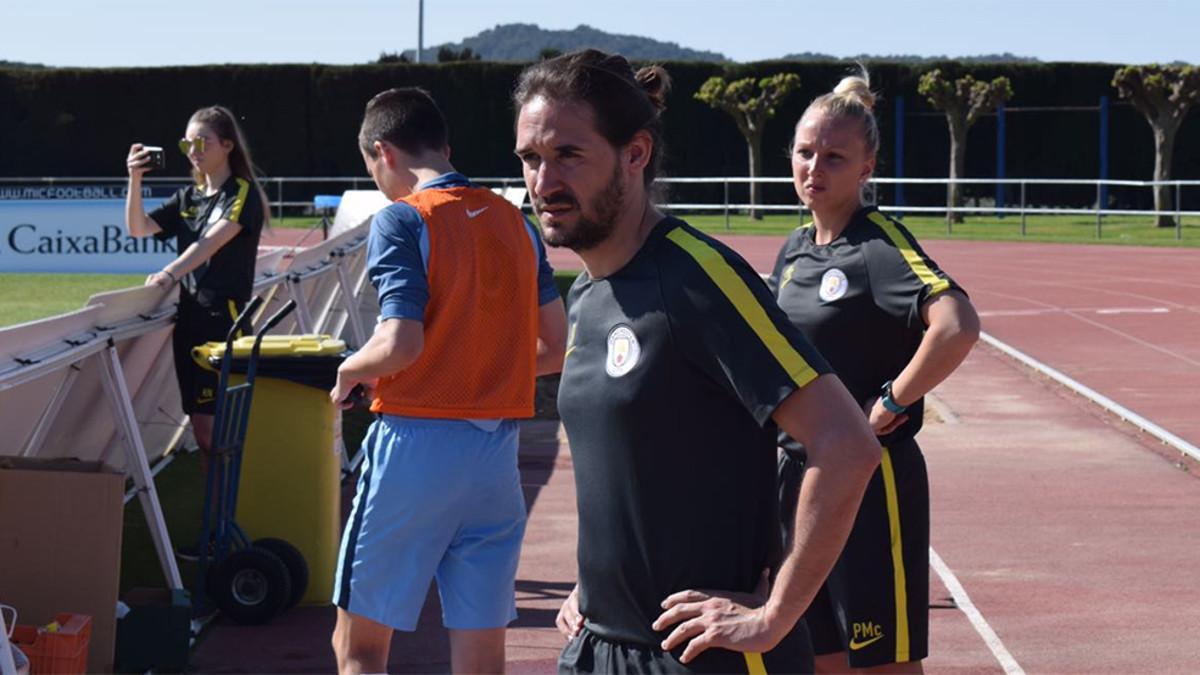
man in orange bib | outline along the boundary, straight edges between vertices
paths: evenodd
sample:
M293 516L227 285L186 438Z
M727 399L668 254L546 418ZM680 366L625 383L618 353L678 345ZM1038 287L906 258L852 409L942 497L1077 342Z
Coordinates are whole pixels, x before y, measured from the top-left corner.
M381 303L379 322L371 339L341 366L331 398L340 405L358 383L375 390L371 410L378 414L364 441L367 452L341 548L333 599L339 610L332 641L341 673L385 672L392 630L414 631L431 578L437 579L454 672L502 672L505 628L515 617L514 584L526 514L517 465L518 419L533 416L535 375L560 371L565 347L565 314L540 237L521 212L488 189L472 184L450 164L446 124L432 97L418 88L386 90L368 102L358 141L366 166L382 193L396 202L374 216L368 246L368 271Z

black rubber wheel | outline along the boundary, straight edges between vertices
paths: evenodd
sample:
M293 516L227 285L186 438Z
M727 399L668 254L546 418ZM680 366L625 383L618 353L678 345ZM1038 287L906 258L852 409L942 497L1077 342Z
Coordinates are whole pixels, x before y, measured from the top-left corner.
M245 625L255 625L265 623L282 611L291 594L291 582L287 567L281 558L270 550L252 546L231 553L214 567L211 577L212 583L209 593L214 603L221 612L237 623Z
M303 554L294 546L285 540L277 538L263 538L254 542L253 546L265 549L274 553L283 561L289 573L291 582L291 593L283 608L284 612L296 606L306 593L310 575L309 568Z

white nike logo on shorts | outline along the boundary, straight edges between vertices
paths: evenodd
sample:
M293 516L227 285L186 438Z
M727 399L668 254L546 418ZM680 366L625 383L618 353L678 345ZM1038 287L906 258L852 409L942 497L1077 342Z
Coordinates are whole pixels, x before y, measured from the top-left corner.
M469 209L466 211L468 218L472 219L476 217L485 211L489 208L485 206L477 210L473 211Z

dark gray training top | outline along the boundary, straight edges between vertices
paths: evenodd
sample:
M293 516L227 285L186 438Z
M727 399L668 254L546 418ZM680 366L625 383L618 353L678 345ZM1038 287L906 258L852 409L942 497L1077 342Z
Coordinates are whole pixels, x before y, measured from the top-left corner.
M175 239L180 254L223 219L241 224L241 231L210 258L180 280L182 289L188 293L202 306L224 308L225 300L248 301L252 292L257 250L264 219L264 209L259 192L251 182L238 176L230 176L215 194L206 196L202 188L192 185L181 189L148 214L162 230L154 236L160 240Z
M931 298L950 289L962 289L928 257L905 226L869 206L858 210L840 236L826 246L814 243L815 228L807 226L796 229L782 246L768 283L790 320L823 355L860 405L878 395L884 383L896 377L915 354L926 329L920 309ZM881 441L885 445L912 438L923 425L923 400L908 406L909 421ZM797 445L789 439L783 445L796 451Z
M732 250L675 218L660 220L638 253L618 272L599 280L582 273L569 292L569 335L557 404L572 448L580 522L578 549L581 608L590 630L608 641L656 646L668 635L650 629L668 595L688 588L751 592L779 547L776 484L776 429L771 417L778 404L830 368L788 320L757 273Z

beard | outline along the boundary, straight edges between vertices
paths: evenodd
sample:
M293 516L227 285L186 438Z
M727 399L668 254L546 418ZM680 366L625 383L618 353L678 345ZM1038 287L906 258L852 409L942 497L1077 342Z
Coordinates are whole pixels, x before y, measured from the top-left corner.
M587 204L587 208L582 208L577 199L567 191L546 200L537 199L534 203L535 209L540 212L545 205L559 203L569 205L577 211L578 215L576 222L570 225L558 225L552 228L543 226L542 230L545 241L550 247L564 247L576 252L589 250L604 242L611 236L625 201L625 189L622 183L619 163L614 163L614 168L609 181L596 197Z

